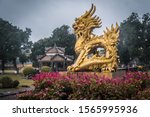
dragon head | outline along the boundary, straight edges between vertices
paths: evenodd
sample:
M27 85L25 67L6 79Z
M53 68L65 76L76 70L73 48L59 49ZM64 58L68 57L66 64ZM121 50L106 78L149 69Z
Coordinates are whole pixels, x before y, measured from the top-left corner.
M97 15L93 16L94 12L95 14L96 8L92 3L91 9L90 10L85 12L84 15L80 16L80 17L75 19L75 23L73 25L74 31L77 37L77 38L84 37L90 36L91 33L94 28L96 28L100 27L102 22L100 21L102 20L98 18L100 17L95 16Z

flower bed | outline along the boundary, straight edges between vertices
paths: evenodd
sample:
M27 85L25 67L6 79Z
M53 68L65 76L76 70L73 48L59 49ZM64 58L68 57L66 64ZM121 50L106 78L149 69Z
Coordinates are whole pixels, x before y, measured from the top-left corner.
M83 100L83 99L90 100L104 100L129 99L150 99L150 77L147 73L143 72L130 72L121 78L117 78L111 79L107 78L102 78L102 76L99 76L95 74L91 74L91 75L84 73L86 74L80 74L74 73L66 75L60 74L57 72L54 72L50 73L41 73L36 75L33 79L35 82L35 90L24 93L25 94L18 95L18 99L37 99L37 100L41 99L45 100L49 99L64 100L68 99Z

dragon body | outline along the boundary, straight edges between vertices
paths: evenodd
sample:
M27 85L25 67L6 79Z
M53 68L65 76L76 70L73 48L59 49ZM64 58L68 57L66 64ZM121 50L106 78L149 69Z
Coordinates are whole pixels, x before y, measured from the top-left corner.
M91 71L97 70L102 71L107 71L111 72L116 70L118 61L117 48L118 39L119 35L118 25L117 23L115 27L112 25L110 29L106 28L106 31L104 31L104 34L100 36L98 36L92 33L92 32L94 28L99 28L101 25L101 19L99 19L99 17L93 15L95 12L96 8L92 3L92 6L90 10L85 12L85 14L75 19L75 23L73 25L74 30L76 37L75 51L78 57L77 58L74 64L68 67L68 71L84 71L82 70ZM98 50L98 48L103 48L105 52L104 53L103 55L100 54Z

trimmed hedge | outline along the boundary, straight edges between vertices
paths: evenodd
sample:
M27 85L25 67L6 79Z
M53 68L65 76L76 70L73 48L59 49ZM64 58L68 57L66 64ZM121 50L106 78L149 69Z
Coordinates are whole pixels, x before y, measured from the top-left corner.
M28 67L24 68L23 72L24 76L31 76L36 74L36 70L34 69L32 68L34 67Z
M52 71L50 67L48 66L42 66L41 68L41 72L51 72Z
M13 81L12 86L12 87L16 87L21 83L17 80L14 80L16 81Z

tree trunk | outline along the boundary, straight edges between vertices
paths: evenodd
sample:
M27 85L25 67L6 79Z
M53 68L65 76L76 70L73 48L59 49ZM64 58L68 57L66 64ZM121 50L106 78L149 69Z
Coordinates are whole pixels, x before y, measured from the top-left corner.
M13 61L14 67L16 71L17 74L19 74L19 70L18 70L16 62L16 58L14 58Z
M2 60L2 74L4 74L5 66L5 60Z
M24 62L22 62L22 66L24 67Z

